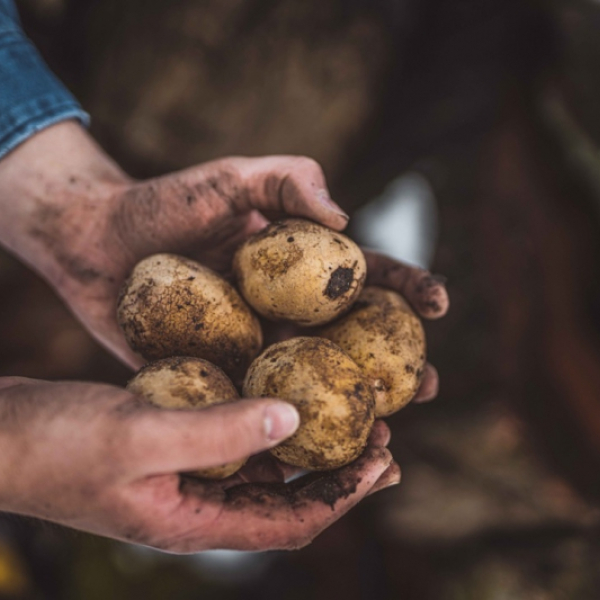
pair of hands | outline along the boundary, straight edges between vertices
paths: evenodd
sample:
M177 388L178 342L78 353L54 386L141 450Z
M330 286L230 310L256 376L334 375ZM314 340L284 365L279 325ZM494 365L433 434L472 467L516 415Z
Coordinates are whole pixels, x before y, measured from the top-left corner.
M289 404L273 399L247 400L202 411L158 411L119 387L82 383L52 383L16 378L0 378L0 509L35 516L99 534L175 552L191 552L212 548L256 550L302 547L364 497L399 481L399 469L386 448L390 435L386 424L377 421L364 454L351 465L330 473L312 475L284 483L296 472L267 455L256 456L237 474L221 482L202 482L182 477L177 473L218 465L262 452L294 433L298 416ZM322 171L314 161L302 157L228 158L144 182L134 182L121 172L77 124L66 121L39 133L0 161L0 241L47 279L97 340L133 368L143 363L127 346L115 319L117 293L134 264L147 255L165 251L185 254L224 274L239 243L266 224L268 218L290 215L308 218L341 231L348 218L330 199ZM442 282L426 272L367 251L368 282L400 291L424 318L437 318L446 313L449 302ZM437 373L429 364L417 400L429 400L437 394Z

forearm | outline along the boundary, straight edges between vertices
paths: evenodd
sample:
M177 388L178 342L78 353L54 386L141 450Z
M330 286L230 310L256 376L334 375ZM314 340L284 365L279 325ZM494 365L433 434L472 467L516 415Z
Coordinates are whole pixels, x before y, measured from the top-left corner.
M84 196L85 191L95 194L96 181L119 179L123 175L90 138L80 124L87 124L89 118L72 95L50 71L22 30L13 0L0 0L0 243L31 265L54 283L61 280L59 241L84 233L86 222L69 225L68 215Z
M85 278L85 269L93 269L77 263L78 249L84 247L89 255L89 238L100 228L106 226L101 217L107 212L94 210L109 198L115 187L128 182L128 178L76 121L65 121L41 131L16 148L0 161L0 243L36 270L56 286L69 285L69 272L80 270L80 276ZM90 265L94 261L90 255Z

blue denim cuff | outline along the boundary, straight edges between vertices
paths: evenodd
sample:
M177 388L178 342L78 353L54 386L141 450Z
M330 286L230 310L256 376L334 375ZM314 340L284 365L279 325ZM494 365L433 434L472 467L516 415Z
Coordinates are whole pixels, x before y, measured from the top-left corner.
M8 12L11 2L7 5L6 0L0 0L0 158L36 132L58 122L68 119L77 119L85 126L89 125L89 116L65 87L49 70L35 48L22 32L14 15Z

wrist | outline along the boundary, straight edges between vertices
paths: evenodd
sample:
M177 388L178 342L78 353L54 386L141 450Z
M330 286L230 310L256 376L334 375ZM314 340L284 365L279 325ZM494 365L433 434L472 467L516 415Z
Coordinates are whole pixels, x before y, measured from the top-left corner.
M73 121L64 121L38 133L19 146L0 161L0 244L31 266L61 291L80 280L92 277L95 271L94 239L103 228L108 213L106 205L118 189L130 184L130 180L102 150L79 124ZM81 260L86 255L89 260Z

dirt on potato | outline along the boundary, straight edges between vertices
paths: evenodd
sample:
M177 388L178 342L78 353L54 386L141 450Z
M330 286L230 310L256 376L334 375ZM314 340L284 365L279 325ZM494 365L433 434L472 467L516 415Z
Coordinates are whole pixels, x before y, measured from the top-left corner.
M361 250L352 240L337 232L312 222L299 219L286 219L272 224L248 239L238 250L234 259L234 270L239 288L243 296L254 309L268 319L289 321L305 326L312 326L327 323L349 309L361 291L366 277L366 263Z
M360 369L339 347L327 340L315 337L298 337L272 345L253 362L247 374L244 386L244 396L274 396L293 403L299 411L301 422L296 434L271 451L278 458L286 463L314 470L328 470L340 467L355 460L363 450L374 420L374 400L372 391Z
M376 417L388 416L404 407L414 396L418 390L423 377L426 354L426 343L424 331L420 320L401 296L390 290L371 286L365 288L350 312L339 320L322 331L321 335L339 345L363 370L375 394L376 410Z
M168 254L158 254L145 259L138 264L125 284L119 299L117 316L119 323L131 348L149 361L174 356L193 356L205 359L217 365L236 381L241 381L251 361L260 351L262 344L262 333L259 322L234 288L210 269L186 258Z

